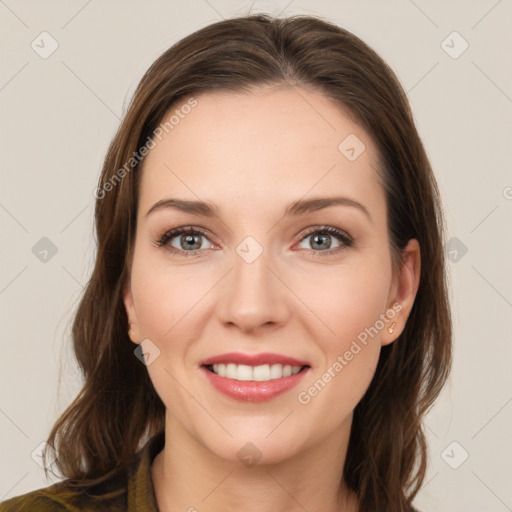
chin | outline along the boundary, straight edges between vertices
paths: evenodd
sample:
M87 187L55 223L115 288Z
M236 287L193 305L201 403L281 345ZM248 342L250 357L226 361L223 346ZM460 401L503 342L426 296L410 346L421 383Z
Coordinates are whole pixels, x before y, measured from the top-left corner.
M267 437L267 430L263 431L260 429L244 429L238 434L232 431L233 438L225 439L222 446L219 438L205 440L204 446L218 457L227 461L249 467L265 464L278 464L296 455L300 450L303 443L288 431L276 432Z

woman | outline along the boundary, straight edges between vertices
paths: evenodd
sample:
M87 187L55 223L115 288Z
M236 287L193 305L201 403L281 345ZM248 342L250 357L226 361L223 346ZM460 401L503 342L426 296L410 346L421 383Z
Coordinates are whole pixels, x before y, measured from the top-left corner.
M2 503L0 510L103 510L188 511L238 510L409 511L425 476L427 450L421 421L447 379L451 358L451 326L442 247L443 222L437 186L403 90L392 71L373 50L351 33L319 18L304 16L276 19L263 14L219 21L188 36L160 56L144 76L108 152L95 196L98 249L95 267L75 317L73 328L74 349L85 379L82 391L55 424L48 439L47 468L57 468L66 480Z

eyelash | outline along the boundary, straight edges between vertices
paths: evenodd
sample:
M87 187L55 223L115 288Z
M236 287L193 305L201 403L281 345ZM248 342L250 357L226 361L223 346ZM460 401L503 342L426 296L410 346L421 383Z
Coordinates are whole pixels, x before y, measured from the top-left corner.
M299 241L300 242L313 234L328 234L338 239L343 244L336 248L323 251L319 251L309 250L316 256L327 256L335 254L349 247L353 247L354 239L344 231L331 226L321 226L308 229ZM196 255L203 250L186 251L180 250L167 244L178 235L183 234L201 235L208 239L207 233L201 229L192 226L176 228L166 232L154 243L155 247L163 247L172 254L179 254L187 257Z

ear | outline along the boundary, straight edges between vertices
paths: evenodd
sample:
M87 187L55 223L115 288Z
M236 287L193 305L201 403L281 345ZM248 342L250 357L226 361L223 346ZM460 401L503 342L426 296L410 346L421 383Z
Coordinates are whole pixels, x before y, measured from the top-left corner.
M137 317L134 305L130 282L128 279L123 289L123 300L129 325L127 327L127 331L130 338L133 343L138 344L140 343L140 333L139 333Z
M394 276L386 315L390 319L385 328L381 337L381 344L386 345L392 343L403 332L408 317L412 309L420 282L421 260L421 255L419 243L416 239L411 239L403 250L402 255L401 266ZM392 332L388 332L390 328ZM394 311L393 317L391 316Z

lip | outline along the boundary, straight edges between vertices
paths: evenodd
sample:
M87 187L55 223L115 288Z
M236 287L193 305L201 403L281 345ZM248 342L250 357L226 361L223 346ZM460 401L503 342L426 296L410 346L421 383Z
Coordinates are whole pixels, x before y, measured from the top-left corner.
M201 362L202 366L217 364L227 364L231 363L252 366L257 366L267 364L277 364L295 366L311 366L309 362L300 360L295 358L279 354L270 353L250 354L246 354L233 352L218 355L208 358Z
M199 368L204 374L214 388L225 395L236 400L248 402L262 402L270 400L288 391L297 385L311 369L310 367L304 368L297 374L267 381L242 381L220 376L208 370L204 365ZM291 358L284 358L288 360Z

